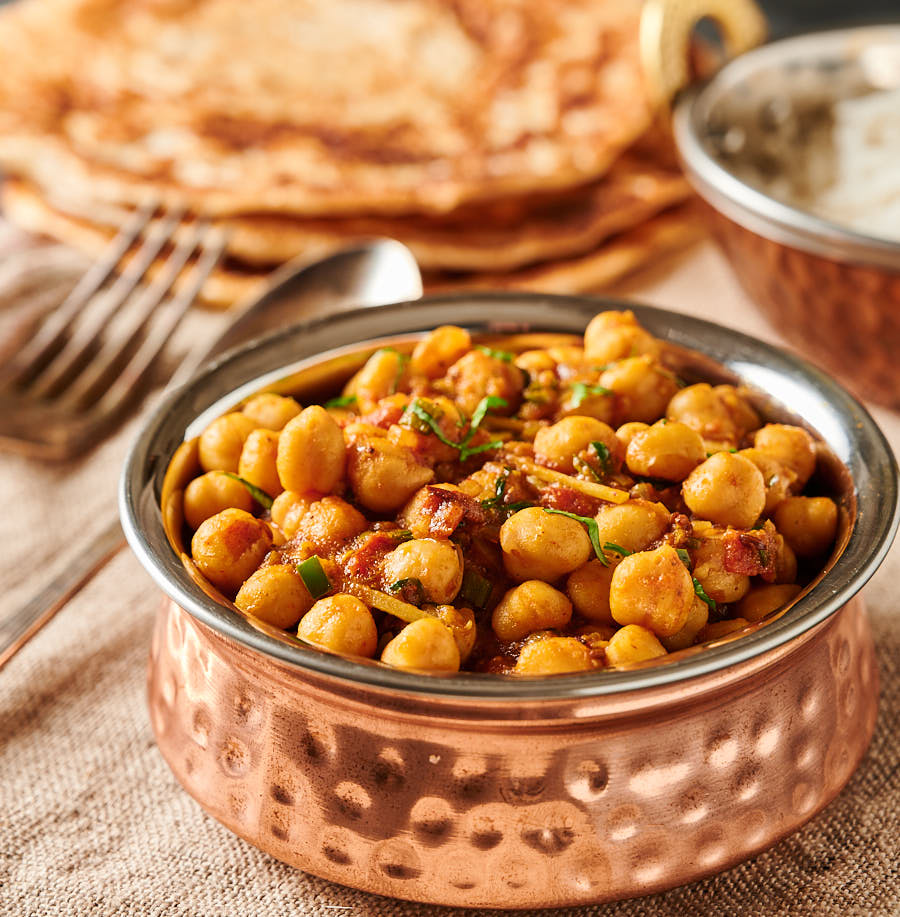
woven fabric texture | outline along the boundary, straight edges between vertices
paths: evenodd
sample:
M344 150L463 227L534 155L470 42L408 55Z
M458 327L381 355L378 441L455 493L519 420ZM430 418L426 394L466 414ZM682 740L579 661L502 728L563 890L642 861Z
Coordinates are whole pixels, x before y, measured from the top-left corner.
M0 674L0 915L180 915L200 917L215 915L364 915L448 917L470 913L375 897L328 883L281 864L235 837L204 813L177 785L155 746L145 707L145 671L152 621L161 597L130 551L122 551ZM900 576L900 548L895 548L866 591L879 654L883 698L875 738L858 771L838 799L800 831L753 860L713 878L653 897L556 913L653 917L660 915L888 915L900 913L900 626L896 584ZM4 591L3 610L15 608L72 557L112 507L119 468L135 423L85 458L61 470L10 456L0 456L0 578ZM701 315L773 340L775 336L744 298L717 252L703 245L663 273L634 280L625 292L641 299ZM883 410L876 415L895 447L900 449L900 417Z

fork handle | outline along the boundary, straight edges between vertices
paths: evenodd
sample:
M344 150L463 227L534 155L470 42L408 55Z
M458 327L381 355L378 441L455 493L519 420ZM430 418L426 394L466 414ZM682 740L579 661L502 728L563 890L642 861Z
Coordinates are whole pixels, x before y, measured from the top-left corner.
M68 600L74 594L125 545L125 537L118 519L114 517L106 528L94 537L83 553L30 600L11 615L0 622L0 670L28 640L50 620Z

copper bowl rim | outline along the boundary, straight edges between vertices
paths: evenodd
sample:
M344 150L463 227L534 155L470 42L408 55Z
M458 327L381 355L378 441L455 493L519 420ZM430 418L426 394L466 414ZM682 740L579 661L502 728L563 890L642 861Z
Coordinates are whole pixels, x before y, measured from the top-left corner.
M684 91L674 109L672 126L679 157L691 183L700 196L723 215L754 233L775 242L828 258L900 270L900 243L855 231L843 225L819 217L772 197L733 174L710 151L702 139L712 106L737 87L750 75L770 67L822 57L858 57L863 49L871 43L888 42L900 53L900 24L885 24L820 31L779 40L745 53L728 62L711 78Z
M862 588L884 559L900 523L897 464L888 442L867 410L828 375L799 358L749 336L697 318L622 300L507 292L468 292L352 311L291 326L225 354L184 386L165 397L143 426L126 459L119 487L120 516L130 545L152 578L180 607L221 634L282 663L346 683L408 695L440 697L460 702L552 701L595 697L671 685L711 674L762 655L802 635L840 609ZM449 320L484 335L517 332L580 333L596 311L631 308L641 323L668 344L708 355L735 377L790 414L782 399L805 401L804 416L849 470L858 508L846 542L817 581L782 616L734 640L726 640L660 665L539 678L508 678L472 673L438 676L400 671L369 660L358 661L314 650L252 625L246 618L212 598L197 585L168 541L160 509L161 482L172 456L190 429L224 412L244 397L298 371L374 341L413 337Z

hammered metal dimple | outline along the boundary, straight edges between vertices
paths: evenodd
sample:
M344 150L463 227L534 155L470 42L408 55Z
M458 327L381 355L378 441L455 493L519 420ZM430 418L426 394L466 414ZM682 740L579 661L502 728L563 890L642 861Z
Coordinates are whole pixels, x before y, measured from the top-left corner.
M872 640L858 597L827 621L776 651L690 684L638 692L605 710L594 700L561 704L525 701L511 721L507 709L476 702L448 709L438 696L395 700L378 689L354 687L266 658L214 632L168 600L158 616L149 671L150 716L160 749L181 783L210 814L254 845L313 874L380 894L451 905L500 908L575 905L658 891L727 867L764 848L805 822L836 795L856 766L875 728L877 679Z

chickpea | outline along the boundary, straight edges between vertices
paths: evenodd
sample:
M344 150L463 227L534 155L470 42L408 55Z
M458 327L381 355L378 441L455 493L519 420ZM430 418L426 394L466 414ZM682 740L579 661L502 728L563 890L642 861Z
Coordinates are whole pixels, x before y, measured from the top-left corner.
M602 506L596 515L601 545L610 542L632 552L642 551L662 536L669 527L671 518L670 514L662 504L639 499L633 499L621 504L611 504Z
M242 413L232 412L214 420L204 430L199 437L198 450L200 463L205 471L219 470L237 473L241 453L245 440L256 427L252 419Z
M554 363L561 378L586 369L587 363L584 348L574 345L558 345L547 348L546 353Z
M592 549L590 540L581 523L569 517L545 511L539 507L529 507L514 514L505 521L500 530L500 543L503 553L504 566L511 577L518 580L540 579L551 582L583 565L591 557Z
M546 350L530 350L520 353L514 360L516 366L532 375L542 372L554 372L557 364Z
M616 429L616 436L626 451L632 439L640 432L650 429L649 425L645 423L636 421L624 423Z
M207 519L228 508L235 508L249 512L253 509L254 501L244 485L220 471L212 471L193 479L185 488L183 500L184 515L189 526L195 530Z
M612 666L618 666L646 661L666 655L666 650L652 631L642 626L635 624L630 624L620 628L611 638L605 650L607 662Z
M284 489L281 484L276 465L279 437L277 432L264 429L256 429L247 438L240 456L238 472L240 476L272 497L279 495Z
M673 548L667 544L657 549L636 553L624 558L617 566L611 578L610 593L610 608L613 619L622 625L639 624L660 636L671 636L683 628L687 621L695 596L691 576Z
M494 610L492 616L492 627L498 638L504 642L519 640L536 631L562 628L570 621L572 613L572 604L565 595L541 580L528 580L507 591Z
M646 354L656 357L660 351L660 343L641 327L630 310L621 312L611 310L600 313L593 318L586 328L584 338L587 357L597 363L604 364L630 357Z
M574 415L566 417L554 424L540 429L534 439L535 458L540 464L572 474L574 470L574 458L594 441L602 442L609 451L611 456L620 459L621 453L621 446L612 428L601 421L590 417Z
M743 395L732 385L722 384L714 387L713 391L731 418L737 432L738 438L741 438L749 432L759 427L761 422L759 415Z
M298 628L298 636L312 643L336 653L370 658L374 656L378 641L377 629L370 610L357 598L344 592L317 600L303 617Z
M682 422L699 433L703 439L727 448L735 446L747 431L758 425L758 418L753 410L732 386L718 386L714 389L709 383L699 383L682 389L673 396L668 405L666 415L669 420Z
M406 357L392 348L381 348L371 355L364 365L349 382L345 390L348 395L356 395L359 401L366 405L372 405L396 393L398 386L403 380L404 371L406 367Z
M765 507L766 492L762 474L754 463L745 457L738 454L720 452L714 454L691 472L683 484L682 492L685 502L693 513L702 518L721 524L745 529L750 528L757 520Z
M578 628L573 634L583 638L586 645L591 646L601 642L605 645L611 638L618 628L617 626L594 623L589 623Z
M644 431L634 433L627 448L626 461L629 470L634 474L674 481L683 481L694 468L706 459L706 450L702 439L698 433L686 425L679 422L659 422Z
M276 627L286 629L294 626L313 605L313 600L295 567L289 564L275 564L258 568L241 586L234 601L239 609Z
M775 582L779 584L790 584L795 582L797 578L798 566L796 555L780 533L776 533L776 549Z
M707 624L709 615L709 608L706 603L697 597L695 597L684 626L676 633L670 636L666 636L659 638L662 644L668 652L674 652L692 645L701 629Z
M780 502L791 494L796 480L796 474L790 469L786 467L772 455L757 448L753 447L741 450L737 453L753 462L762 473L766 491L766 499L763 511L764 515L771 515Z
M335 490L343 477L345 465L345 448L343 435L340 427L324 408L317 404L304 409L301 413L287 423L279 438L277 457L277 472L284 488L301 493L314 492L326 494Z
M713 531L708 536L701 539L701 544L693 553L694 564L693 575L702 585L707 595L718 604L729 604L739 601L750 589L750 580L748 575L728 571L724 569L724 544L718 532Z
M387 584L410 578L418 579L421 584L426 601L437 604L446 604L452 602L461 587L463 571L460 549L450 541L431 538L417 538L401 544L387 555L384 562L384 577Z
M590 651L582 642L573 637L552 636L528 644L522 648L513 671L517 675L528 675L532 676L558 674L590 670L594 667Z
M801 592L801 586L797 584L766 584L755 587L736 605L735 610L739 616L750 622L755 622L763 619L771 613L792 601Z
M289 421L300 413L301 407L294 398L282 396L274 393L262 393L251 398L242 408L242 412L254 422L255 426L279 432Z
M439 620L433 617L424 617L406 625L385 647L381 656L382 662L399 669L442 672L454 672L459 670L460 656L456 640L450 630Z
M621 360L606 369L600 377L600 384L617 394L618 414L621 420L633 420L652 423L662 416L670 400L678 390L678 385L671 373L661 367L652 356L646 355Z
M609 599L611 578L615 568L613 565L606 566L598 559L594 559L571 573L567 579L566 592L575 609L587 621L614 624L610 609Z
M203 575L226 595L234 595L243 583L260 564L273 545L272 533L267 525L241 509L229 508L203 521L194 534L191 544L192 557Z
M697 637L698 643L703 643L721 638L737 632L747 627L750 622L743 618L734 618L715 622L710 622L701 630Z
M569 385L562 390L556 414L557 419L572 416L589 417L610 424L614 422L617 414L616 399L614 395L601 392L594 393L589 391L585 393Z
M294 536L301 520L308 510L313 501L302 495L292 491L283 491L274 500L270 512L271 521L289 538Z
M802 490L816 469L816 450L815 441L807 431L797 426L778 424L768 424L757 431L754 438L754 444L757 449L770 455L796 474L796 479L793 486L795 492Z
M452 605L438 605L435 610L435 617L449 629L457 644L461 662L467 660L474 647L477 636L477 625L473 611L468 608L457 608Z
M350 504L338 497L327 496L310 504L297 522L295 537L310 543L325 554L329 548L349 542L367 528L368 524L364 516Z
M507 401L507 407L493 409L494 414L512 414L519 404L524 384L524 374L517 366L494 357L480 350L471 350L451 365L446 374L446 383L453 390L455 401L471 416L483 397L498 397Z
M378 513L386 513L396 511L421 487L433 480L434 472L428 465L424 464L408 449L382 438L370 437L361 437L354 441L348 455L348 477L350 485L359 502L368 509Z
M802 557L813 557L826 553L834 543L837 531L838 511L834 501L826 497L790 497L782 502L775 511L774 522L785 541L796 554Z
M470 335L466 330L456 326L447 325L436 328L417 344L412 354L410 368L413 373L433 379L444 375L450 366L466 353L472 346Z

